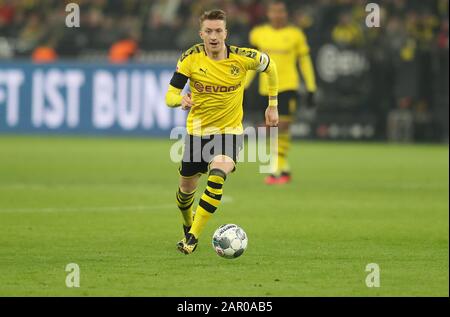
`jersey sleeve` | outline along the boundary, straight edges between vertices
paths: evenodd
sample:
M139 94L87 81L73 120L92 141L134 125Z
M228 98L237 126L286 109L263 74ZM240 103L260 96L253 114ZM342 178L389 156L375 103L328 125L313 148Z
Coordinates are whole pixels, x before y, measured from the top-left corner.
M270 63L270 57L265 53L263 53L255 49L241 49L242 51L242 55L244 55L246 67L247 70L253 70L258 72L262 72L266 71Z
M270 98L275 98L270 103L275 106L277 105L276 97L278 93L278 78L276 66L274 62L270 60L270 56L266 54L255 49L242 48L238 48L238 53L244 58L245 68L249 71L265 72L268 76L268 89Z
M179 59L177 63L177 67L176 72L177 72L189 78L191 77L191 73L192 65L194 59L193 58L194 53L199 53L202 45L198 44L193 46L184 52Z
M188 51L184 53L183 53L177 63L176 72L177 72L189 78L191 75L191 55L186 55L190 52Z
M192 62L191 60L191 56L193 52L192 48L182 54L177 63L176 69L170 82L170 85L178 89L183 89L184 87L191 75L191 66Z

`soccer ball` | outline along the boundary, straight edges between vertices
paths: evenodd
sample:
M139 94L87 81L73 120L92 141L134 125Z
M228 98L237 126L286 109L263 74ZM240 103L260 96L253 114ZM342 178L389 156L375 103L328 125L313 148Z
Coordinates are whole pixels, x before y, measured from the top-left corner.
M219 227L215 232L213 236L212 243L214 249L217 254L222 257L229 259L236 258L242 255L246 248L248 243L248 238L244 230L238 226L234 224L226 224Z

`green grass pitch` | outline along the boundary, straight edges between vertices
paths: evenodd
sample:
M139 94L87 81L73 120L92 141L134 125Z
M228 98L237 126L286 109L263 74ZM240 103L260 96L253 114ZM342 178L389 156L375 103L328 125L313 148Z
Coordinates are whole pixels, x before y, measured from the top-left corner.
M174 246L181 237L181 219L174 200L178 180L177 167L169 158L170 141L159 139L128 139L1 136L0 141L0 296L338 296L449 296L449 237L448 146L299 142L294 144L290 155L295 179L291 185L280 187L269 187L264 185L256 163L240 163L236 173L229 177L224 188L224 201L203 233L198 250L191 256L181 255ZM241 258L231 260L223 259L215 255L211 245L211 235L223 223L237 223L245 229L249 237L249 247ZM379 288L368 288L365 283L367 263L377 263L380 268L381 284ZM65 266L69 263L77 263L80 268L80 288L67 288Z

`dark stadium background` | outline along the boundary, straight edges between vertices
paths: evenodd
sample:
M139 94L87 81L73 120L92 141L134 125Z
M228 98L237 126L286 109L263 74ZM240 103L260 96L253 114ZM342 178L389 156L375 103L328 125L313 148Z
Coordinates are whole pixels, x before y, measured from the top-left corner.
M316 98L319 108L315 111L299 110L297 123L293 128L294 136L304 138L362 140L390 140L402 142L448 142L448 0L395 0L373 1L381 6L381 28L367 28L365 6L370 1L360 0L303 0L299 1L287 1L292 23L302 28L306 34L311 47L319 88ZM179 54L193 44L199 42L197 18L202 10L219 7L228 12L229 44L248 46L248 32L253 26L265 21L264 1L246 0L227 1L213 0L167 0L162 1L114 0L72 1L80 5L80 28L63 27L66 16L65 5L71 1L47 0L1 0L0 5L0 59L5 63L40 59L39 48L50 48L55 61L75 61L83 63L104 63L108 61L142 63L149 65L164 64L173 67ZM260 122L262 106L255 103L256 80L246 95L246 122ZM117 58L117 45L131 45L124 57Z

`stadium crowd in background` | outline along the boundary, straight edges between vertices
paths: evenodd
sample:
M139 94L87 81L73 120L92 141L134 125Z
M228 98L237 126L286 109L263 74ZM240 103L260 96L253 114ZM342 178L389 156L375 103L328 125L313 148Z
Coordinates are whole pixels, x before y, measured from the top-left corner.
M250 0L156 0L149 1L129 0L73 0L69 1L49 0L0 0L0 37L9 41L14 57L30 57L35 48L44 45L54 46L60 57L74 57L82 54L87 50L109 50L114 43L126 37L136 40L142 50L179 50L198 41L198 24L197 17L202 10L217 7L224 9L230 18L228 25L232 35L231 42L241 45L247 44L249 29L265 20L264 1ZM448 0L392 0L372 1L380 4L382 12L382 28L365 28L365 5L370 1L364 0L304 0L300 1L286 0L292 14L292 21L305 31L312 45L330 38L341 45L367 47L377 42L380 37L389 38L394 46L403 41L408 42L402 53L403 58L410 59L414 50L448 46ZM66 16L65 5L71 1L80 4L81 28L73 29L62 27Z
M265 21L265 1L249 0L154 0L150 1L130 0L0 0L0 59L28 59L32 57L35 61L52 61L58 59L109 60L116 63L132 60L151 61L151 57L158 53L163 57L177 56L185 48L199 42L198 31L198 16L204 9L221 8L228 13L229 42L242 46L248 45L248 34L252 27ZM358 101L362 105L385 113L392 108L405 109L414 107L425 122L429 122L430 105L434 103L433 117L439 120L448 116L448 0L287 0L292 22L305 32L314 58L320 46L326 43L332 43L340 48L362 51L371 64L370 85L358 83L358 88L368 101ZM368 28L365 24L367 13L364 8L368 2L379 3L381 10L381 28ZM73 1L80 5L80 28L63 27L66 16L65 5ZM354 83L347 84L348 89L356 90ZM363 91L367 86L377 87L371 90ZM339 85L346 85L345 81L339 81ZM441 123L448 128L449 123Z

